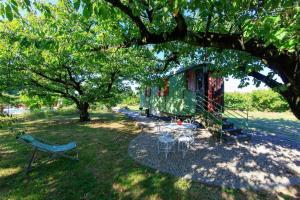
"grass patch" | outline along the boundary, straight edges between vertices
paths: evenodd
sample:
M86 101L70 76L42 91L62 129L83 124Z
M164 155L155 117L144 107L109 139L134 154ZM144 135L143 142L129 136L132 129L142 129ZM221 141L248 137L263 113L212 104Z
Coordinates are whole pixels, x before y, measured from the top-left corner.
M73 199L172 199L275 199L281 194L272 194L265 192L256 192L249 190L243 191L210 186L174 177L140 165L130 158L127 153L128 144L139 132L132 122L121 115L108 112L97 112L91 113L92 121L88 123L79 123L75 112L68 111L37 113L18 118L17 122L12 125L15 130L26 130L33 135L55 143L63 143L73 140L77 141L80 161L73 161L65 159L51 159L45 154L40 153L37 161L33 167L33 171L27 176L22 173L27 163L32 150L17 142L14 134L10 132L8 127L0 128L0 199Z
M294 140L300 142L300 121L290 112L284 112L280 113L272 112L266 112L252 111L254 112L249 112L249 127L251 130L265 132L263 133L274 134L284 136L292 140ZM245 120L241 120L240 118L228 118L237 125L244 126L243 122L245 122Z

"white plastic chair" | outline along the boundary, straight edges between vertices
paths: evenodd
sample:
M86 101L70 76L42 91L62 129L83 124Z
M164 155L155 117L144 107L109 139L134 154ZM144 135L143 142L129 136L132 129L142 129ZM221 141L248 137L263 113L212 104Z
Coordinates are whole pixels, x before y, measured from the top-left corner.
M186 154L186 153L190 148L191 143L192 143L193 138L188 136L182 135L181 136L177 138L178 144L178 151L181 151L182 153L182 157L184 158Z
M174 137L169 131L169 130L165 128L165 127L160 124L157 124L157 131L159 134L158 140L157 143L157 151L159 155L161 151L162 152L165 154L165 158L167 158L168 154L171 152L176 141Z
M161 151L162 152L165 154L165 158L167 158L168 155L172 150L175 143L175 140L173 136L171 135L162 135L158 137L158 144L157 142L158 148L158 153L159 155Z
M195 131L192 129L181 129L179 133L179 137L182 136L189 137L191 138L190 145L194 145L194 143Z

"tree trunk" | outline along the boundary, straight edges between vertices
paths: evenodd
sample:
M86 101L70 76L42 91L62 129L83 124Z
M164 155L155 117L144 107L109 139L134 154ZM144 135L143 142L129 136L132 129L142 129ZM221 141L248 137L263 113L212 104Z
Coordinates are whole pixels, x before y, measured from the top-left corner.
M298 92L299 88L299 87L292 85L287 89L287 90L283 92L278 92L285 98L289 105L292 112L299 121L300 119L300 93Z
M3 113L4 111L4 106L2 105L0 105L0 113Z
M300 75L300 71L296 64L296 67L290 66L289 66L285 68L281 67L281 73L278 73L279 77L280 76L284 83L277 82L277 81L267 76L255 71L248 73L249 76L251 76L256 79L261 81L267 85L269 87L275 91L282 95L283 98L287 101L292 112L295 116L296 118L300 120L300 81L299 83ZM239 68L243 71L245 71L245 69L241 68ZM290 74L289 71L293 71Z
M89 106L90 105L86 102L82 102L77 105L77 106L80 116L80 122L83 122L90 121L90 117L88 112Z
M289 99L288 98L288 102L290 106L291 110L297 119L300 120L300 96L296 96L298 97L293 97ZM296 100L297 98L298 100L298 101Z

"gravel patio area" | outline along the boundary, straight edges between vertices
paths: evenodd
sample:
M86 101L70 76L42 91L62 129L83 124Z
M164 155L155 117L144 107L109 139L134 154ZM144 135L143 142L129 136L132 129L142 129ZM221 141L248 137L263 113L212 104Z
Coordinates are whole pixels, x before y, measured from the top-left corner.
M201 130L197 138L194 148L189 151L183 159L182 154L178 152L170 153L167 159L161 154L157 155L157 139L158 135L154 133L143 133L138 136L130 143L128 151L130 156L138 162L142 164L176 176L194 180L207 184L235 188L247 188L271 190L284 188L291 185L300 185L300 149L299 144L287 144L287 142L279 140L275 143L267 137L263 135L255 134L251 142L246 142L234 144L220 144L211 139L210 135L206 130Z
M158 155L157 150L157 146L158 134L154 132L155 121L143 118L136 118L134 112L121 110L120 112L135 120L144 127L142 133L132 140L128 148L128 153L133 159L142 164L166 173L211 185L221 186L240 189L245 188L272 190L282 189L294 185L300 185L300 142L289 140L285 137L281 137L277 135L266 134L259 132L253 133L251 141L229 144L224 143L222 144L213 139L208 131L204 129L199 129L193 149L189 150L183 159L181 153L176 151L169 154L167 160L163 154Z

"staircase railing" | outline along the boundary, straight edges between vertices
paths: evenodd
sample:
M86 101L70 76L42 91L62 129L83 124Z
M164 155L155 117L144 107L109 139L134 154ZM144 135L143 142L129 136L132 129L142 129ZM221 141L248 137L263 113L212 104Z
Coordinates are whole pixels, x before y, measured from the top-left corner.
M201 120L201 121L209 130L215 134L217 134L222 140L222 135L223 133L222 128L224 121L223 123L222 116L222 112L216 111L214 110L208 111L207 106L208 104L206 99L201 96L197 96L196 94L196 113L200 114Z
M224 112L224 116L225 116L233 121L237 126L241 126L243 129L248 131L249 127L249 114L247 109L247 111L235 110L227 106L224 106L225 110Z
M248 111L240 111L234 110L227 106L226 105L224 106L215 101L211 99L209 99L205 96L201 94L196 92L196 108L198 108L199 109L201 113L206 113L204 114L210 117L208 118L212 118L217 119L212 123L216 124L216 122L219 126L219 131L222 137L223 130L222 129L223 123L224 125L223 118L227 118L233 122L235 122L235 124L237 128L241 128L244 130L248 130L248 122L249 118ZM211 106L209 111L208 108L209 104Z

